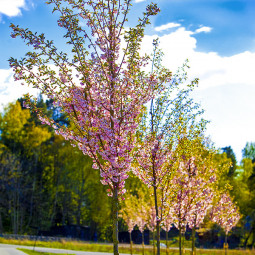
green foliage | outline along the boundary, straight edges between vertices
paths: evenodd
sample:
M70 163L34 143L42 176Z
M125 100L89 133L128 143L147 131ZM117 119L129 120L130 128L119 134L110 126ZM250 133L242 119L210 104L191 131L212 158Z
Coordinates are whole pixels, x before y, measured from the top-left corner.
M222 148L222 150L225 154L226 152L227 158L229 158L230 159L232 163L230 167L229 166L228 177L232 179L235 174L237 167L237 163L235 155L231 147L232 146L229 146L227 147Z
M72 147L69 142L65 141L62 137L55 135L50 128L46 127L39 122L34 114L28 110L21 107L22 98L19 101L6 107L3 114L0 115L0 185L1 189L0 208L0 232L25 233L32 233L36 234L36 228L43 230L49 230L52 226L61 225L74 224L80 226L90 226L92 237L96 230L100 239L105 239L110 220L111 205L109 199L106 195L106 188L99 183L100 177L99 172L91 168L92 161L88 156L84 156L78 149ZM67 125L69 123L59 114L55 113L59 110L52 108L50 102L44 102L38 99L38 103L46 114L60 120L63 124Z
M243 156L244 158L248 158L252 160L253 162L255 159L255 143L251 142L250 143L246 143L246 145L242 152L243 152Z

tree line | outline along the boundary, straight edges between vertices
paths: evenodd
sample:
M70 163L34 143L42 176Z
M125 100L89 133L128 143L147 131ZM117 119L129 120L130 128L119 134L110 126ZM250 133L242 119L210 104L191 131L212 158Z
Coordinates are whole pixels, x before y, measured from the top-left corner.
M6 107L0 119L1 132L0 147L0 182L1 186L0 215L0 232L17 234L32 233L36 233L34 227L44 230L49 230L51 226L74 224L79 226L84 225L90 226L92 232L99 231L101 239L106 238L109 225L111 206L104 187L99 182L100 177L98 172L91 168L92 162L88 156L84 156L78 149L74 149L65 139L58 135L54 134L53 130L41 124L35 116L21 105L22 99ZM45 103L41 100L37 104L43 107L47 115L51 116L59 122L66 122L67 120L61 117L57 108L53 110L50 102Z
M25 109L21 104L25 101L21 99L15 103L9 104L1 115L0 122L1 131L0 150L1 197L0 204L0 233L27 234L36 234L35 227L45 231L54 226L76 225L81 226L90 226L91 238L97 232L99 239L111 241L111 215L112 205L106 191L106 187L100 184L100 172L92 168L93 161L88 157L84 155L61 136L55 134L51 128L40 123L37 118L29 109ZM255 149L254 143L248 143L243 151L243 158L241 164L237 164L235 156L231 147L226 147L214 155L214 162L221 165L220 186L229 186L229 192L240 209L242 217L234 234L240 237L240 245L247 246L254 246L255 235L254 230L254 170L254 154ZM153 217L155 225L155 211L148 187L131 173L126 185L127 193L124 200L121 204L121 217L125 219L125 214L130 206L132 213L144 203L147 213L142 212L142 214L151 216L152 232L154 234ZM47 115L68 126L68 121L51 102L40 99L38 103ZM128 222L120 220L120 230L126 230L130 229ZM216 228L208 218L202 227ZM132 218L129 214L128 219Z

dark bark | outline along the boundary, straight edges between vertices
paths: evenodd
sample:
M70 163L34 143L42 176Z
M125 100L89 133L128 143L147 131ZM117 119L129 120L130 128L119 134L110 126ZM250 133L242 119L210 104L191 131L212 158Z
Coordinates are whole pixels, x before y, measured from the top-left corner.
M119 241L118 240L118 188L116 187L114 187L113 196L113 241L114 255L119 255L118 246Z
M160 255L160 224L159 220L157 220L157 224L156 228L157 234L157 255ZM157 217L158 219L158 216Z
M179 254L182 255L182 235L180 227L179 230Z
M225 255L227 255L228 251L228 247L227 236L227 232L225 235L225 242L224 246L225 250Z
M155 243L155 232L153 230L153 254L155 255L156 254Z
M131 232L129 232L130 240L130 254L132 255L133 254L133 250L132 243L133 245L132 240Z
M195 241L195 236L196 232L195 225L192 229L192 255L195 255L196 254Z
M166 254L168 255L168 231L166 231Z
M160 228L159 213L158 209L157 194L157 190L156 183L154 183L154 197L155 203L156 219L156 232L157 236L156 234L157 246L157 255L160 255ZM155 181L156 179L156 175L154 165L154 159L153 162L153 175Z
M144 242L144 230L142 233L142 245L143 251L143 255L145 255L145 251Z

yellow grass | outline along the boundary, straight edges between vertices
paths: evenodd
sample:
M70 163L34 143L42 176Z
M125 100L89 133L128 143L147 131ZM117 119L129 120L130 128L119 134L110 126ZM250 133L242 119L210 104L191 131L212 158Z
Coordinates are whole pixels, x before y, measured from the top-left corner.
M42 247L55 248L72 250L87 251L102 252L106 252L113 253L112 244L105 244L93 243L78 241L69 241L63 240L58 242L56 241L49 242L43 241L37 241L36 244L37 247ZM33 246L35 242L30 240L20 240L8 239L0 238L0 243L19 245L29 246ZM197 255L225 255L225 251L218 249L197 249ZM255 255L255 251L249 250L228 250L228 255ZM130 248L128 244L120 244L119 249L120 253L130 254ZM142 254L142 245L133 245L133 254ZM153 246L145 246L145 255L153 255ZM168 255L175 255L179 254L178 248L174 249L169 249ZM161 255L166 254L166 248L161 247ZM186 250L185 254L189 255L191 254L190 250Z

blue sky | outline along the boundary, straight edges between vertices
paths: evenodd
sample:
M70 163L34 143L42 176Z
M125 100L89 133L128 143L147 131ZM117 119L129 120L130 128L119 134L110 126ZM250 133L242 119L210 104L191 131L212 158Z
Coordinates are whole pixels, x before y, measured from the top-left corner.
M143 45L143 51L151 51L151 43L154 37L160 37L161 46L165 54L164 64L173 71L184 62L187 57L190 61L190 78L200 77L200 85L194 94L195 99L199 102L206 111L205 116L211 123L208 128L208 134L217 147L222 147L231 145L239 161L241 157L241 151L247 142L255 141L255 99L255 24L254 20L255 6L255 0L158 0L157 2L161 10L160 14L153 18L152 23L146 30L146 34ZM51 14L51 7L45 4L43 0L0 0L0 102L4 104L14 100L25 92L26 88L14 83L12 77L12 72L9 68L7 59L12 56L18 58L23 56L28 50L22 40L10 38L10 23L18 24L23 27L29 27L32 31L45 32L47 39L52 39L64 50L66 46L62 37L63 31L56 26L57 16ZM134 0L129 19L129 25L135 25L136 17L141 14L149 1Z

